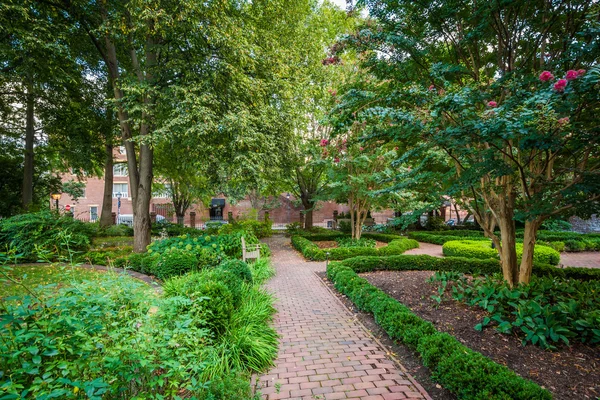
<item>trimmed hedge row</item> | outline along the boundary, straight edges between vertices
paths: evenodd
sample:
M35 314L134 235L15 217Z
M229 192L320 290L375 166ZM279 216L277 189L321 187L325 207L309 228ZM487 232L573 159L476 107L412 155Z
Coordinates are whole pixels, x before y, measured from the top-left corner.
M459 240L463 240L466 238L473 241L478 240L485 241L489 241L489 239L485 237L481 236L455 235L446 234L446 232L436 232L435 234L431 233L423 232L409 232L408 237L417 241L441 245L449 241ZM474 232L472 231L463 231L466 232Z
M358 273L380 270L418 270L441 271L453 271L468 274L477 274L488 275L501 272L499 260L489 259L473 259L458 257L435 257L427 255L395 255L387 257L378 257L368 256L351 258L343 261L343 265L348 267ZM533 269L533 274L540 276L548 276L581 280L586 281L600 279L600 270L585 268L558 268L547 264L535 263Z
M415 315L410 309L371 284L365 279L360 277L344 262L331 262L327 269L328 278L333 282L337 290L349 297L359 309L373 314L377 323L385 330L392 339L398 340L417 351L423 359L423 364L431 370L434 379L462 399L512 399L516 400L527 399L552 399L551 394L534 383L520 377L513 371L466 347L451 335L437 331L433 324Z
M313 242L305 237L297 236L292 236L291 241L293 246L302 253L304 257L314 261L335 260L342 260L359 256L387 256L401 254L409 249L418 248L418 242L411 239L397 238L389 242L387 246L380 248L352 247L350 248L333 248L321 249Z
M492 248L490 242L471 240L447 241L442 248L444 256L454 256L481 259L487 259L491 258L498 259L499 255L497 250ZM533 258L534 262L554 265L558 265L560 258L560 253L550 247L541 245L535 245L535 249ZM521 258L523 251L523 245L517 242L516 247L517 256Z

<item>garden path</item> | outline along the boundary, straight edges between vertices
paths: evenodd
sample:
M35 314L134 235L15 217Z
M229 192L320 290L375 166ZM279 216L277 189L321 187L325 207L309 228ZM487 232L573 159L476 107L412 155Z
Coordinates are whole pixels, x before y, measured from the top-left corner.
M269 281L268 288L277 298L276 307L275 326L281 337L279 353L274 368L258 379L258 389L266 400L285 399L375 399L384 400L413 398L430 399L422 387L400 366L386 356L386 350L373 337L361 323L357 322L340 301L320 280L315 272L325 271L325 262L307 262L292 249L289 239L279 236L266 240L273 253L272 259L276 270L276 276Z
M600 268L600 252L588 251L586 252L569 253L565 252L561 253L560 264L564 265L564 266L579 267ZM443 257L442 248L443 246L429 243L419 242L419 248L408 250L403 254L410 255L419 255L424 254L437 257Z

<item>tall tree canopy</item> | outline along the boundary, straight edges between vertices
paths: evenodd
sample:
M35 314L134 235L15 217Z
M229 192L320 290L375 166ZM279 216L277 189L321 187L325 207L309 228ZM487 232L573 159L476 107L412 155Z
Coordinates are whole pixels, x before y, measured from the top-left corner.
M511 284L529 282L536 232L544 219L561 212L586 213L597 211L600 189L599 128L596 118L600 104L597 60L600 53L598 33L599 3L586 1L530 2L447 1L418 3L394 0L365 0L358 3L367 7L371 18L355 33L342 40L335 50L357 52L362 64L356 84L346 90L343 102L333 110L339 130L361 121L372 127L372 140L386 140L405 146L406 152L394 164L409 166L397 179L398 187L430 181L448 182L440 193L462 199L462 204L471 211L499 250L505 279ZM519 266L515 248L515 222L518 218L525 223L524 254ZM444 152L451 169L431 171L429 160L433 150Z

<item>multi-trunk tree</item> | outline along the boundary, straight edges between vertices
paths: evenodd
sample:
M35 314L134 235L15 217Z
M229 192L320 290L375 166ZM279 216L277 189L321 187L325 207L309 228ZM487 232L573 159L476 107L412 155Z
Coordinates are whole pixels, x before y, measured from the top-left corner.
M464 3L452 1L434 2L419 5L406 1L363 1L372 17L358 33L348 36L338 48L352 48L360 53L363 82L347 93L340 108L349 117L381 128L376 138L404 144L407 151L394 165L412 165L411 177L416 183L443 178L448 182L446 193L462 200L498 248L505 280L511 285L529 282L537 228L547 217L564 212L589 213L598 208L599 178L599 128L594 116L599 110L597 60L600 50L597 32L599 6L591 2L486 2ZM453 167L448 174L431 173L426 164L416 162L432 149L444 151ZM521 262L516 258L515 220L525 222L524 252Z

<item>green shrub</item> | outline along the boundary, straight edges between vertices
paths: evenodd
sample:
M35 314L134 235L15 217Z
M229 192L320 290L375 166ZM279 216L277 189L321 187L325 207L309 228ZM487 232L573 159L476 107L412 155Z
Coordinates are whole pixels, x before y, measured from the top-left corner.
M164 280L176 276L182 275L189 272L196 271L198 268L198 259L194 253L178 248L168 249L158 257L154 258L151 270L159 279Z
M361 237L361 239L344 238L340 238L336 239L339 247L346 248L354 248L358 247L367 248L376 248L376 241L372 239Z
M572 224L567 221L552 219L551 219L544 221L542 224L543 229L550 231L570 231L572 228Z
M337 224L338 228L339 231L345 234L347 234L351 233L351 220L343 219L339 219Z
M230 271L240 278L243 282L252 283L253 279L252 273L247 263L240 260L228 260L221 264L218 268L225 270Z
M79 260L86 263L94 265L114 265L115 260L125 257L132 253L133 249L131 246L126 246L121 248L113 249L91 250L84 254L78 257Z
M233 296L226 284L210 271L202 271L204 272L189 273L185 275L172 278L166 282L163 287L164 293L166 297L183 297L189 299L189 302L181 302L178 312L183 312L190 313L194 317L192 322L200 327L206 327L212 332L218 335L222 334L227 329L234 307L233 300Z
M158 253L153 254L147 253L131 253L126 259L126 267L138 272L145 274L151 275L155 275L153 267L155 260L159 257Z
M535 384L520 377L509 369L467 348L450 335L437 332L433 325L415 315L405 306L373 286L366 280L360 277L349 267L344 265L346 262L330 262L327 269L328 277L342 294L347 296L363 310L373 314L376 321L388 334L392 339L401 341L420 352L425 364L432 372L434 379L460 398L469 399L511 399L516 400L551 399L551 394Z
M286 236L299 235L303 233L303 226L301 222L292 222L294 223L287 224L286 227Z
M263 221L253 220L243 220L228 224L224 224L218 229L219 234L228 234L234 232L241 231L251 233L258 238L263 238L272 236L272 221L270 220Z
M20 297L19 301L3 303L3 320L13 322L0 324L0 371L5 372L0 377L4 398L30 398L35 399L64 398L138 398L153 399L176 398L184 386L197 399L206 391L205 382L198 378L204 369L203 354L210 339L206 330L186 323L190 318L189 314L168 312L167 302L157 297L143 282L106 272L98 281L78 283L76 288L63 287L39 300L28 296ZM147 312L153 307L160 309L157 314Z
M499 258L498 251L492 248L490 241L458 240L460 241L449 241L444 244L442 249L445 256L455 256L469 258L485 259L492 258ZM547 246L539 245L535 245L534 257L533 258L534 262L555 265L559 264L560 258L560 254L555 250ZM523 245L517 242L516 246L517 256L522 257Z
M163 221L152 224L151 230L152 236L159 236L165 230L169 237L180 236L184 235L195 236L199 236L205 234L202 230L190 227L186 227L183 225L176 224L166 221Z
M336 248L322 249L306 237L298 236L293 236L291 239L293 246L298 250L307 258L311 260L322 261L327 259L334 260L339 260L361 256L369 256L401 254L406 251L413 248L417 248L419 243L414 240L400 237L391 241L387 246L380 248L352 247L353 248ZM313 238L311 235L309 238Z
M427 232L409 232L408 237L417 241L441 245L449 241L462 240L466 237L470 240L480 240L484 241L490 239L483 237L483 232L477 231L471 231L467 230L461 231L456 231L448 231L431 233Z
M45 211L42 212L23 214L8 218L0 219L0 249L14 248L17 254L21 255L23 261L35 261L41 259L57 260L61 258L67 258L74 253L83 253L89 249L90 241L95 232L93 224L85 223L68 216L59 215L55 212Z
M128 226L124 224L119 224L117 225L112 225L108 227L104 228L97 227L94 237L108 237L127 236L129 237L133 236L133 228Z

